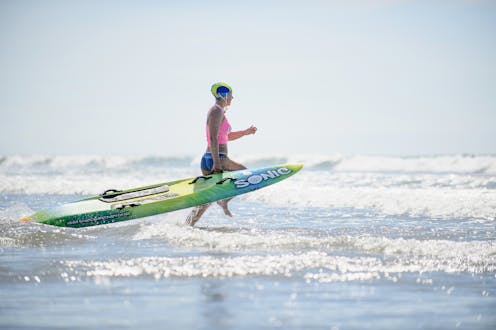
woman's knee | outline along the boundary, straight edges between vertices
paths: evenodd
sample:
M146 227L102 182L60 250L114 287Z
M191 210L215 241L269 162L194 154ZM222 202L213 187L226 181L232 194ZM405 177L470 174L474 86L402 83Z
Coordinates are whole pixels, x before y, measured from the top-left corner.
M224 170L231 171L241 170L246 169L246 167L239 163L235 162L228 158L224 158L226 159L222 159L223 166Z

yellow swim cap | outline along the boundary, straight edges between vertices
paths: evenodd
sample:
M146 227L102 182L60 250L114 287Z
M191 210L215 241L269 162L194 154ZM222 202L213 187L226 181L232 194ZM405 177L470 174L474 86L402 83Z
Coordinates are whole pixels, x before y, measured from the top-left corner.
M232 88L227 84L222 82L218 82L211 86L211 91L214 96L214 97L219 98L225 99L229 93L232 93Z

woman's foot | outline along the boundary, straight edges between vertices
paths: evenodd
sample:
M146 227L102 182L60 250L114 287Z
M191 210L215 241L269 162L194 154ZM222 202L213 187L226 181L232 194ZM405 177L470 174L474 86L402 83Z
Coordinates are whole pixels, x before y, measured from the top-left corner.
M199 220L203 214L210 205L211 204L205 204L193 208L192 210L186 219L186 223L190 225L190 226L194 226L197 221L199 221Z
M231 217L232 217L232 214L228 208L228 205L229 199L227 199L223 200L217 201L217 203L223 210L225 215Z

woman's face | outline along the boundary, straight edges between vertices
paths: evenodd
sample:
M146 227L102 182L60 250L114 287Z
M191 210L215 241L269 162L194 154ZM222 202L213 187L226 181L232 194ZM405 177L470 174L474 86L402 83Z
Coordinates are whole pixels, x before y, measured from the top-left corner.
M232 92L231 94L230 92L227 96L226 101L226 105L228 106L230 105L233 98Z

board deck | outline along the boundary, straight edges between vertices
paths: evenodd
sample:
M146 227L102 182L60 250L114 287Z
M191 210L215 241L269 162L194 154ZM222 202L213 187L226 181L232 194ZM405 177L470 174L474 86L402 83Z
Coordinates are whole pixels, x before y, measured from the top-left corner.
M179 180L125 190L108 190L101 194L56 207L39 211L20 220L27 222L36 222L50 225L66 227L86 227L130 220L196 206L247 193L279 182L297 173L304 166L300 164L287 164L262 168L228 172Z

